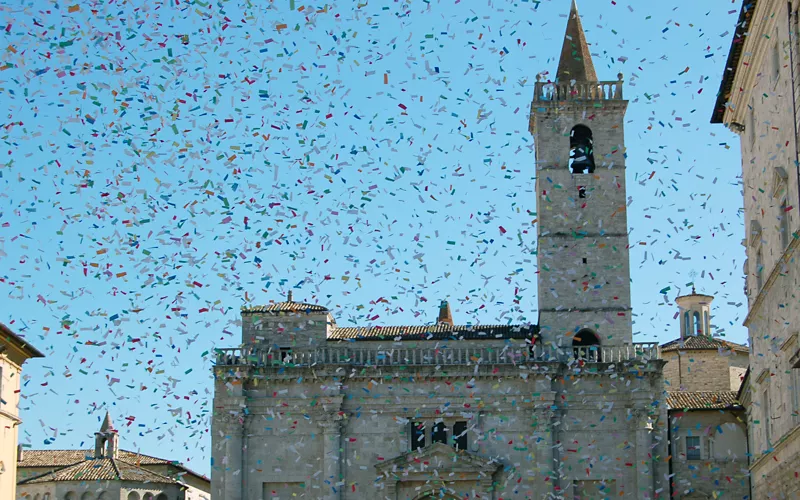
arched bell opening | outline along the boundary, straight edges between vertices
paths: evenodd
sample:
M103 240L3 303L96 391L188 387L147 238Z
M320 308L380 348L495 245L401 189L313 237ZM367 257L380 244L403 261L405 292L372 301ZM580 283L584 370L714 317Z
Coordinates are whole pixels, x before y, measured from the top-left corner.
M600 339L594 332L588 329L582 329L574 336L572 341L573 353L575 359L584 361L601 362L600 349Z
M593 154L593 139L591 129L583 125L577 125L571 129L570 138L569 168L573 174L582 174L593 173L595 169L595 164Z

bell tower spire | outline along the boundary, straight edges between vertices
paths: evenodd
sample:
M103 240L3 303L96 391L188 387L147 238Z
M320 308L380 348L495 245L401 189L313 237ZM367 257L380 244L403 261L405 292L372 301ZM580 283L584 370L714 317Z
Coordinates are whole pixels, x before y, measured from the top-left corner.
M622 74L618 74L616 80L598 81L576 6L573 1L555 82L546 82L537 76L530 116L530 130L534 137L536 161L538 298L541 341L563 347L612 346L632 343L629 246L626 212L625 148L624 119L627 104L622 95Z
M572 0L571 8L556 76L558 82L566 83L573 80L577 82L597 82L597 77L578 11L576 1Z

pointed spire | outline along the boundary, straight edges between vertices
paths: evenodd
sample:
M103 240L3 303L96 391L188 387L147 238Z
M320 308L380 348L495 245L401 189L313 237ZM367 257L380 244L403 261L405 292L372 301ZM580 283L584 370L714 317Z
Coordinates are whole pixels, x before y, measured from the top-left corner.
M100 431L105 433L111 430L114 430L113 423L110 416L110 413L107 411L105 418L101 426L101 427Z
M556 77L558 82L567 82L574 80L581 82L591 82L598 81L578 12L576 1L572 0L570 12Z
M453 319L451 311L449 304L446 300L443 300L440 305L439 310L438 319L437 324L444 324L453 325Z

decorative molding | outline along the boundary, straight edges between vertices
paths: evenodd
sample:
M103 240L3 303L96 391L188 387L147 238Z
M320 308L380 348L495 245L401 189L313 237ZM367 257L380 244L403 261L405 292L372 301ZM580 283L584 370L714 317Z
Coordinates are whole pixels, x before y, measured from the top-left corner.
M800 247L800 238L793 237L790 242L784 250L782 256L778 258L769 275L755 299L754 299L746 317L743 322L743 326L748 327L757 314L766 298L766 297L774 283L781 274L781 268L784 263L788 264L797 248Z
M795 332L787 338L781 345L780 347L781 351L786 352L788 352L790 349L796 342L798 338L798 332Z

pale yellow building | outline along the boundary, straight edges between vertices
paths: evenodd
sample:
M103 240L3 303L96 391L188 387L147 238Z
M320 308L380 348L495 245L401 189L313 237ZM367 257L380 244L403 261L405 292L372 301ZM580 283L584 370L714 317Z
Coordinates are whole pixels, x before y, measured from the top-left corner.
M800 288L800 234L798 182L800 178L800 46L800 0L744 0L733 37L711 123L721 123L739 135L742 160L742 183L745 230L743 242L748 257L744 267L748 310L744 323L748 330L751 350L749 384L741 393L746 401L751 458L750 468L754 499L800 498L800 344L800 304L797 299Z
M0 323L0 499L13 499L16 495L16 463L18 439L18 426L23 422L20 418L18 409L20 382L23 363L29 358L43 357L43 354L6 326Z

